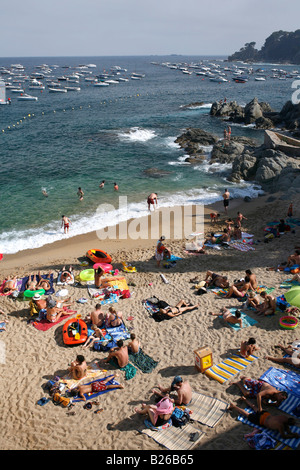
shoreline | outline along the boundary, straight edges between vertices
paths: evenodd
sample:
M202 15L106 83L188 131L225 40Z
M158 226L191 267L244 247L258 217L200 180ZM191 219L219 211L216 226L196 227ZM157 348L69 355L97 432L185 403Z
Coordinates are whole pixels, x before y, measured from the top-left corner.
M3 259L0 262L1 271L3 275L12 275L12 270L16 270L16 274L33 269L37 264L44 265L46 260L57 263L59 259L69 257L73 264L79 258L85 257L86 252L90 249L97 248L102 249L112 255L126 245L126 249L139 248L145 248L151 246L155 247L155 243L161 234L161 219L160 222L160 227L156 232L156 236L151 236L151 222L150 218L153 212L147 216L142 216L137 219L130 219L122 223L127 225L127 229L134 222L149 229L147 234L146 229L141 231L141 237L135 240L129 238L123 239L116 238L114 239L100 240L97 235L97 230L87 233L73 236L47 244L37 248L23 250L12 254L3 255ZM258 197L247 203L241 198L230 199L229 213L234 209L247 210L255 205L260 204L262 198L267 198L269 195L258 196ZM222 199L204 207L204 227L206 232L210 223L210 217L209 215L212 210L224 215L224 209ZM173 208L180 212L188 211L188 214L196 209L197 205L190 206L176 206L169 208L164 207L156 209L156 214L161 212L162 216L169 210L172 212ZM175 240L173 235L175 220L178 224L178 218L170 221L170 230L171 236L166 238L171 242ZM118 234L120 224L106 227L109 231ZM22 266L20 266L20 258L22 261ZM191 231L196 230L195 226Z

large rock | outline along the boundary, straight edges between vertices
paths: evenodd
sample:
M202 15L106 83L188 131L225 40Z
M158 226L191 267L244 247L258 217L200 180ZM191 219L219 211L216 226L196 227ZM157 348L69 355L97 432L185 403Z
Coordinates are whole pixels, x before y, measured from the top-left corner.
M259 103L257 98L254 98L251 102L246 105L244 109L245 119L244 118L245 124L249 124L254 123L257 119L262 117L263 115L262 109Z

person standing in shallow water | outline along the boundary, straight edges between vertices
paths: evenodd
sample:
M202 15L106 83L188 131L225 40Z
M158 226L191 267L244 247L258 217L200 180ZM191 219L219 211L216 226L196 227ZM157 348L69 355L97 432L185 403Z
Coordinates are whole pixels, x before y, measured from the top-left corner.
M225 212L227 215L227 209L229 205L229 202L230 194L228 190L229 189L225 189L225 192L223 194L223 203Z
M77 193L78 196L80 201L83 200L84 193L82 189L80 188L82 187L79 187Z

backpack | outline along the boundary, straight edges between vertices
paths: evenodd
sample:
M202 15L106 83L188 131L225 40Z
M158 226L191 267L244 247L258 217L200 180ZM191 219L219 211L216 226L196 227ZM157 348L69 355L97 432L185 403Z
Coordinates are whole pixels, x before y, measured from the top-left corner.
M190 416L188 412L188 411L180 409L182 408L175 407L171 417L172 423L172 425L176 427L180 427L180 428L186 424L190 421Z

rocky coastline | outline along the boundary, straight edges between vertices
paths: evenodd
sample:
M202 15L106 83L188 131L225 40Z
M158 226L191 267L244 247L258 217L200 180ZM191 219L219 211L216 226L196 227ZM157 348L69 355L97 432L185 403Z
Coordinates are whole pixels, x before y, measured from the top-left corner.
M224 124L236 123L253 124L256 129L282 131L282 137L291 136L292 145L280 146L266 138L264 144L259 144L256 140L245 137L231 137L230 140L209 133L202 129L190 128L177 138L176 142L187 154L186 161L194 165L200 165L204 161L209 164L218 163L232 164L228 182L250 181L258 183L265 192L271 192L281 191L286 194L287 199L291 198L293 192L300 192L300 141L295 140L300 136L300 105L287 102L279 112L274 111L268 103L260 102L256 97L243 108L235 102L214 102L211 107L210 115L224 120ZM212 147L209 162L205 151L207 145ZM288 152L294 148L297 152Z

